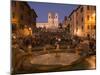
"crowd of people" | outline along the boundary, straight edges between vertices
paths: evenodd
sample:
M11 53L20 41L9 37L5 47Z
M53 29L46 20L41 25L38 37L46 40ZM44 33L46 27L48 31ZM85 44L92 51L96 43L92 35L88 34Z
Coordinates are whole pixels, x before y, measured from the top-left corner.
M94 39L85 39L87 38L84 39L77 36L73 36L73 38L70 34L63 32L53 32L47 31L49 32L45 31L47 32L37 32L32 35L29 35L24 37L20 37L14 40L18 41L17 42L17 43L21 49L26 50L30 45L34 50L34 47L45 47L45 45L50 45L56 48L57 45L61 46L59 48L64 48L62 46L65 46L65 48L69 48L74 49L79 46L80 43L86 41L84 40L88 40L88 44L87 44L90 49L90 51L95 51L96 47L96 40Z

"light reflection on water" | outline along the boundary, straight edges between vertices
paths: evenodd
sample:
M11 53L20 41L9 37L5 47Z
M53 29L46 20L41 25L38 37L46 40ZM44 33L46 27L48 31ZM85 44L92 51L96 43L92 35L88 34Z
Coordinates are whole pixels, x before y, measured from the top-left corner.
M80 56L74 53L49 53L51 54L46 54L38 56L32 59L31 62L32 64L36 64L47 65L69 65L73 62L79 59Z
M81 57L77 55L75 57L75 54L71 53L59 53L61 54L57 53L59 54L53 53L49 54L46 54L42 55L32 58L31 65L31 69L30 67L25 70L24 68L24 70L20 71L22 70L17 71L20 73L22 73L22 72L23 71L23 73L27 73L29 72L33 73L44 72L48 72L63 71L67 71L82 70L89 70L97 68L96 67L96 56L95 55L86 57L87 58L83 58L82 60L78 57ZM71 64L71 62L73 62L76 64ZM78 58L78 62L77 60ZM80 59L81 61L79 61Z
M95 69L96 67L96 56L94 55L92 56L91 56L85 59L89 64L89 67L87 68L91 69Z
M72 53L61 53L57 55L54 53L50 53L52 54L46 54L35 57L37 58L32 59L31 63L33 64L44 65L50 65L48 66L53 65L61 65L64 67L59 69L60 70L67 70L65 71L70 70L82 70L95 69L96 67L96 56L95 55L89 56L83 59L78 63L76 63L70 67L69 68L69 69L66 67L63 66L71 65L73 61L74 62L77 62L78 58L80 61L79 57L80 59L80 56Z

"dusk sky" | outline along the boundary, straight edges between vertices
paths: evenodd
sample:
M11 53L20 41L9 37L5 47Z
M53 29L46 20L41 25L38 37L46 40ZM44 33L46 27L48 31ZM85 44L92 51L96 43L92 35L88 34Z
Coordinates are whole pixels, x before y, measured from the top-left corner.
M38 22L47 22L48 18L48 12L57 12L59 16L59 20L61 23L64 18L64 16L69 16L69 14L74 10L72 9L76 9L78 6L77 5L65 4L60 4L52 3L48 3L34 2L28 2L29 6L34 9L38 16L37 21Z

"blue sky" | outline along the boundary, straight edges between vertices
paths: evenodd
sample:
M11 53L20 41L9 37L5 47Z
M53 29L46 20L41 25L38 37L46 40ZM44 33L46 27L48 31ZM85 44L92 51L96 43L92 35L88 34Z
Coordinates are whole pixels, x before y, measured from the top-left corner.
M59 16L59 20L61 23L64 18L64 16L69 16L69 15L72 11L78 7L78 5L64 4L51 3L47 3L35 2L28 2L29 6L33 9L34 9L38 16L37 21L38 22L47 22L48 16L48 12L57 12Z

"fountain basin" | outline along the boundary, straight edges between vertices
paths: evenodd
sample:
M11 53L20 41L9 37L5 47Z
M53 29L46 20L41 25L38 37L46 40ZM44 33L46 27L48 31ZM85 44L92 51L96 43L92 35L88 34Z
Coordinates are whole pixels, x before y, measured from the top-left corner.
M32 58L31 63L32 64L45 65L59 65L64 66L69 65L79 59L80 56L74 53L60 52L58 53L50 53L37 56Z

